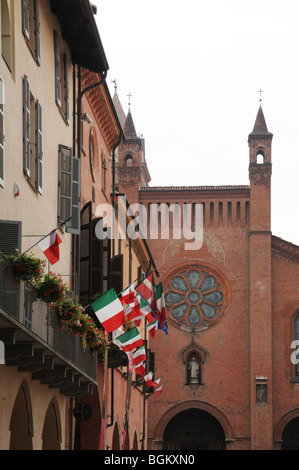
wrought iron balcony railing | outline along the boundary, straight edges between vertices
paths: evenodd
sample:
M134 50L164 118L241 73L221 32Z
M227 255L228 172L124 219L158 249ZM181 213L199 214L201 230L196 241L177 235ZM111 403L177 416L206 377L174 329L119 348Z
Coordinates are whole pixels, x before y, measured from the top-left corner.
M4 255L0 254L0 340L4 343L5 355L5 365L17 366L20 371L32 371L32 378L39 380L44 384L60 389L63 394L74 396L89 392L92 386L97 384L97 352L91 353L90 349L83 350L80 337L62 332L48 304L36 298L35 289L30 283L17 280L14 276L13 268Z

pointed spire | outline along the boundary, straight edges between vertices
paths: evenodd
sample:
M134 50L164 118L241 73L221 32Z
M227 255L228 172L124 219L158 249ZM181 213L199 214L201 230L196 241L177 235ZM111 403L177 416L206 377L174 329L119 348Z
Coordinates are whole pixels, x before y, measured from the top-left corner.
M261 104L260 106L257 115L253 130L249 135L249 139L250 137L259 136L271 137L274 135L273 134L269 132L266 123L264 115Z
M261 105L260 106L258 112L253 130L253 133L268 133L268 131L265 119Z
M127 117L125 122L124 129L124 133L126 137L126 139L138 139L135 128L133 120L130 109L129 109Z
M123 109L117 93L117 87L115 82L115 89L113 99L113 103L120 123L123 129L124 129L125 121L126 121L126 117L125 113Z

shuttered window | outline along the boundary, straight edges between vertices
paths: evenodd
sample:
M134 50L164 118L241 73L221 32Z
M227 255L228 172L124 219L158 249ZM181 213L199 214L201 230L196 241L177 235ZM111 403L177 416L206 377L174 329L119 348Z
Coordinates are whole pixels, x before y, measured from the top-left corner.
M4 83L1 77L0 78L0 186L4 187Z
M37 63L40 65L40 34L39 11L39 0L21 0L22 6L22 30L23 34L32 53Z
M11 315L18 319L19 317L19 310L20 288L19 284L14 281L9 275L6 276L2 274L0 277L0 306ZM16 250L21 250L21 231L22 223L19 221L12 221L0 220L0 252L6 255L15 251Z
M30 179L30 92L28 79L25 75L23 78L23 169L26 176Z
M60 49L60 39L58 34L57 31L54 31L54 45L55 67L55 98L56 102L59 107L61 106L61 70Z
M42 142L42 107L38 99L36 100L30 90L28 79L25 75L23 78L23 170L28 180L35 189L42 195L42 161L43 157Z
M39 101L36 101L36 130L35 128L36 137L36 188L41 195L42 193L42 160L43 156L42 151L42 108Z
M81 169L80 160L72 155L72 148L61 145L59 147L59 159L58 202L58 223L65 222L70 217L72 217L70 224L66 228L67 232L75 234L79 234L80 228L80 181Z
M100 219L92 219L92 204L90 200L83 208L81 212L80 261L80 299L93 299L96 294L101 294L107 291L111 286L110 256L111 250L111 241L107 238L103 240L97 238L95 234L95 227Z
M54 46L55 68L55 99L56 103L60 110L65 120L68 125L70 124L69 111L69 88L68 67L68 63L67 54L61 52L61 43L60 38L57 32L58 31L54 31Z
M119 294L123 289L123 256L122 254L118 254L111 259L110 276L110 287L114 288L117 294Z

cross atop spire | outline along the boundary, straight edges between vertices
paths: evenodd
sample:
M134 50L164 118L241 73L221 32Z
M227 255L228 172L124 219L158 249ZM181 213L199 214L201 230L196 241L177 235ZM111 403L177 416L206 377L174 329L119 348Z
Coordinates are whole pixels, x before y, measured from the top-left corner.
M259 100L261 103L262 99L262 95L261 95L263 92L264 91L260 89L258 92L260 94L260 98Z
M130 93L127 95L129 99L128 106L129 104L129 108L131 104L130 99L132 95Z

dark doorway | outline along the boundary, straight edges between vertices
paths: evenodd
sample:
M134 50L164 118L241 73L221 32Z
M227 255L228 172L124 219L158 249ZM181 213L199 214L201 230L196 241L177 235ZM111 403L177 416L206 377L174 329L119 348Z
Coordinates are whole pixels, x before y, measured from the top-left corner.
M299 450L299 417L292 419L287 425L286 425L282 435L283 444L282 445L282 450Z
M179 413L169 422L165 429L163 438L165 450L225 450L225 435L221 425L212 415L202 410L192 408Z

